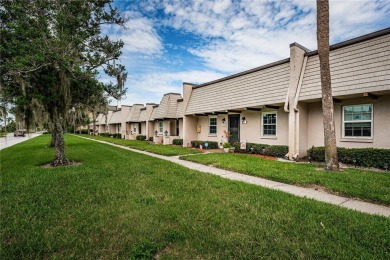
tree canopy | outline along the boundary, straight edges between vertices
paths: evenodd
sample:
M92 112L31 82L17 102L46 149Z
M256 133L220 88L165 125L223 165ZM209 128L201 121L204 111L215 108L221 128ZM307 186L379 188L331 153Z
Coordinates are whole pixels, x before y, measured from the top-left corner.
M127 74L124 67L117 63L124 43L120 40L114 41L102 32L102 25L112 24L123 26L125 21L116 8L112 7L111 0L50 1L46 0L25 1L21 0L0 0L1 6L0 11L1 23L0 34L2 43L0 47L1 95L9 97L16 106L19 113L23 114L27 127L33 118L42 118L40 113L46 114L52 128L56 153L53 165L61 165L69 163L65 155L63 132L67 124L70 110L74 107L91 107L104 102L104 93L119 98L123 93L123 87ZM115 77L117 84L103 84L98 81L97 76L99 71L105 73L109 76Z

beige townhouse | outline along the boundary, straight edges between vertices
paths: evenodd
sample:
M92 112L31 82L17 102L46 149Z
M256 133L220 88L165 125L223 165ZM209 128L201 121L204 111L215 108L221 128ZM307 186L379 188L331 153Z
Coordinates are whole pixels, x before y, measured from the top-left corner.
M177 93L166 93L163 97L159 105L154 107L150 119L153 123L154 142L160 144L171 144L174 139L183 139L183 100L181 94Z
M288 155L290 159L306 156L307 148L324 145L321 100L321 88L318 52L310 50L294 42L290 47L290 54L289 58L203 84L197 85L183 82L183 106L184 110L183 127L183 146L189 146L192 140L207 140L220 142L247 142L274 145L288 145L289 149ZM333 94L334 100L337 143L338 147L361 147L390 148L390 28L379 31L330 46L330 63Z

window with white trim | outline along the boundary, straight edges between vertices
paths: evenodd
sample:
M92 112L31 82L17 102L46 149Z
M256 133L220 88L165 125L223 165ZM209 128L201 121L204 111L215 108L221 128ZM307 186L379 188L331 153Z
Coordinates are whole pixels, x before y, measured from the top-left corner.
M277 112L263 112L262 115L262 136L276 136L276 132L277 116Z
M362 104L364 105L359 105L343 106L343 137L372 137L372 132L373 104Z
M159 133L162 134L163 132L163 121L159 121Z
M209 117L209 134L214 135L218 134L217 133L217 117Z

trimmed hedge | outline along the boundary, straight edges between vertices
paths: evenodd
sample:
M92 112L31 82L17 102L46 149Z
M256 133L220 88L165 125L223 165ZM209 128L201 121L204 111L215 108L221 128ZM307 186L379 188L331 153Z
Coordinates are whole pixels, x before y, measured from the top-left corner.
M207 150L208 149L218 149L219 147L218 142L211 141L206 141L194 140L196 141L191 141L191 146L194 148L199 148L201 144L203 148L207 148L203 145L207 142L208 144Z
M277 157L283 158L288 152L288 146L284 145L269 145L265 144L247 143L246 145L246 149L240 149L240 144L241 143L237 142L232 145L235 149L234 151L237 153L247 153L258 154Z
M81 134L89 134L89 130L87 129L83 129L78 132Z
M150 136L148 140L152 142L153 142L153 136L151 136L151 138Z
M122 137L120 133L117 133L109 135L112 136L114 138L116 138L121 139Z
M183 139L173 139L172 143L174 144L172 145L183 145Z
M111 137L120 139L122 138L120 133L111 134L109 133L101 133L98 135L106 137Z
M144 140L146 140L146 136L144 135L138 135L137 137L136 135L136 140L146 141Z
M353 165L367 167L384 168L384 164L386 163L390 165L390 149L365 148L349 148L337 147L338 156L339 162ZM311 161L324 162L325 160L325 147L313 147L308 150L308 155Z

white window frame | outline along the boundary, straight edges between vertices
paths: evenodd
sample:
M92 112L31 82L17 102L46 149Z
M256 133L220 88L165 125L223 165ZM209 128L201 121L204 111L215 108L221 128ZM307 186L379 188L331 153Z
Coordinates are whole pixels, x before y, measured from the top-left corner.
M270 111L266 112L262 112L261 115L261 137L264 138L276 138L277 136L277 130L278 118L277 111ZM275 127L275 135L264 134L264 130L263 115L267 115L265 114L275 114L275 120L276 118Z
M161 134L162 136L163 132L163 121L158 121L159 134Z
M217 136L218 130L218 120L217 116L210 116L208 119L209 130L208 132L209 136ZM210 123L211 119L215 119L216 123L215 121L215 125L211 125ZM211 126L215 126L215 133L211 133Z
M374 106L371 102L370 104L357 104L345 105L341 107L342 109L342 138L345 139L373 139L374 129L373 130L374 112ZM367 105L371 105L372 109L371 110L371 120L359 120L345 121L344 118L344 108L350 106L364 106ZM371 123L371 136L345 136L345 123L366 123L369 122Z

